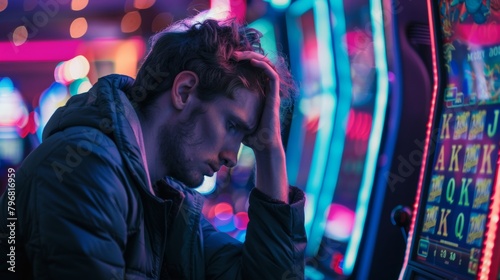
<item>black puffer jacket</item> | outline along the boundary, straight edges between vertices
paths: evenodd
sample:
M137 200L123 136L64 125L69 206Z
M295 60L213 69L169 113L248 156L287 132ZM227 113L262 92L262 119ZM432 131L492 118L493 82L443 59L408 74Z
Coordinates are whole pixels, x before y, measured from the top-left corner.
M274 203L255 188L250 195L249 218L246 240L243 244L216 230L201 216L202 197L194 191L182 187L180 183L168 178L151 186L145 163L141 129L135 111L124 93L130 88L133 80L124 76L112 75L103 78L87 93L72 97L65 106L57 110L44 131L44 141L23 163L15 174L15 188L0 198L0 279L240 279L303 279L303 254L306 241L304 226L304 194L296 188L290 188L290 205ZM8 209L8 201L15 197L15 209Z

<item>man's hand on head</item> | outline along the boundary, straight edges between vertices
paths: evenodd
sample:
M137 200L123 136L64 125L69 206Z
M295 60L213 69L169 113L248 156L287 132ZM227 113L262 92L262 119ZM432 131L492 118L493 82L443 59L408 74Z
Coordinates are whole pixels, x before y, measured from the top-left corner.
M280 127L280 115L279 111L280 107L279 80L279 76L270 60L264 55L251 51L245 51L241 52L235 52L234 57L237 61L248 60L254 66L263 70L269 79L266 88L264 105L259 124L255 132L245 138L243 143L253 149L255 153L269 153L282 148L281 132Z
M272 198L280 200L288 203L288 184L286 170L286 163L285 154L282 143L280 123L280 86L279 76L274 66L266 56L252 51L234 52L234 57L236 61L248 60L254 67L262 69L268 77L268 83L265 88L265 99L263 108L259 123L255 132L245 138L243 143L253 149L256 158L257 172L257 188Z

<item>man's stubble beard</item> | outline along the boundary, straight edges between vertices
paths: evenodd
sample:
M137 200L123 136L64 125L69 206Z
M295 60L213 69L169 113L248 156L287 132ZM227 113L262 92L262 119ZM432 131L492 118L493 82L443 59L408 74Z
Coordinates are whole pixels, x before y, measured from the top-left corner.
M158 143L160 143L160 160L162 165L167 171L167 175L175 179L180 181L190 188L195 188L199 186L203 183L204 177L198 178L194 176L198 174L193 174L190 164L193 160L188 157L186 151L188 147L194 147L201 142L202 139L194 139L196 124L203 112L199 111L195 111L188 120L176 123L175 125L165 125L160 128L159 139Z

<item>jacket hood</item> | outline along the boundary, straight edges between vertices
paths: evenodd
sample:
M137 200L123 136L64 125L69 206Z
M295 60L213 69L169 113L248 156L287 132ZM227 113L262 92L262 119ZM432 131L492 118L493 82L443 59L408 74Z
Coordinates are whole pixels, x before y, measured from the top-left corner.
M127 97L126 92L131 89L134 81L131 77L114 74L100 78L97 82L88 92L71 97L68 101L65 106L58 108L52 116L44 129L42 137L42 141L50 137L58 132L71 127L80 126L89 127L97 129L112 139L117 146L125 161L127 161L132 172L139 177L149 192L153 193L149 177L143 141L142 132L139 120L134 108Z
M117 112L121 111L120 108L123 107L121 95L132 85L133 79L127 76L111 75L99 79L97 83L91 88L89 92L73 96L69 99L65 106L58 108L52 116L44 129L42 139L44 140L57 132L70 127L79 126L84 126L96 128L109 135L114 128L111 124L116 122L117 116Z

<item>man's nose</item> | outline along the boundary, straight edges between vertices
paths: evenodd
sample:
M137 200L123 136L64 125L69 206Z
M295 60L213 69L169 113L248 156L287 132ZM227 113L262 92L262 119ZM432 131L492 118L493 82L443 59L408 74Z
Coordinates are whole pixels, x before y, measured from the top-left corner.
M237 158L240 146L240 144L232 144L227 146L227 148L222 150L219 155L219 158L222 164L230 168L234 167L237 163Z

